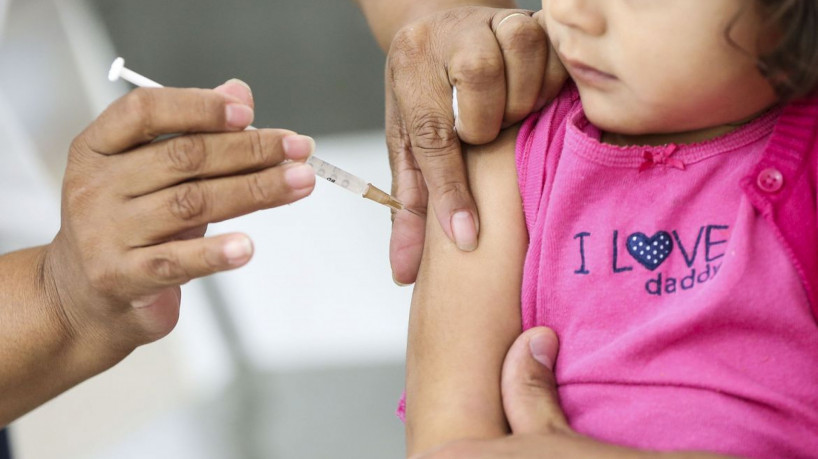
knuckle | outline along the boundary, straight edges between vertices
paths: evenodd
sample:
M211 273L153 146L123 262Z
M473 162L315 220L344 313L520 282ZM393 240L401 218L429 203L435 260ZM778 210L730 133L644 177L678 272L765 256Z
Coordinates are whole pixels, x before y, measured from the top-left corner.
M497 31L498 39L504 51L508 52L523 53L529 53L537 48L541 48L544 52L547 42L545 31L533 20L527 20L525 21L516 21L503 27Z
M271 165L278 162L276 159L272 149L268 148L268 144L265 140L265 137L260 130L252 130L245 133L247 137L249 145L248 145L253 163L260 166L264 166Z
M434 189L436 193L442 200L457 200L461 199L465 196L468 196L468 190L465 183L453 180L452 177L444 172L445 175L442 175L441 180Z
M411 144L414 151L428 157L449 154L451 149L457 144L457 136L451 123L447 122L442 113L437 113L430 111L424 111L424 113L414 118L411 127Z
M82 135L75 138L70 144L67 158L66 173L66 177L76 171L79 174L90 168L92 161L93 154L88 153L92 151L88 145L87 139Z
M219 255L215 255L214 251L210 250L206 247L202 247L199 251L199 260L207 272L214 273L223 270L225 266L224 258L221 256L221 252L218 251Z
M248 192L252 200L257 204L263 205L271 203L275 198L275 193L266 185L263 175L258 173L248 176L247 182Z
M474 6L466 6L459 8L454 8L445 10L436 15L435 17L442 26L452 26L453 24L464 23L469 23L468 18L472 17L481 10L485 10L485 8Z
M155 91L144 88L138 88L125 95L122 100L123 106L123 111L130 116L134 117L136 121L136 125L145 133L147 137L154 137L154 122L153 117L154 107L156 106Z
M207 201L205 197L204 188L197 182L191 182L180 186L173 194L168 204L170 212L175 218L184 221L189 221L201 219L205 214L207 210Z
M387 59L387 77L394 87L402 80L412 80L420 65L433 57L432 48L433 44L430 39L431 28L425 23L415 23L404 27L397 32L391 44Z
M167 153L169 160L171 169L186 175L194 175L201 172L204 168L207 157L206 152L206 147L204 139L201 135L189 135L178 137L167 143L168 149Z
M68 160L69 164L75 163L85 156L86 156L86 152L90 150L87 140L84 134L80 134L80 135L74 138L71 143L69 147L68 156Z
M93 159L93 155L87 154L87 145L84 138L78 137L70 146L67 166L63 182L64 207L70 211L65 212L65 216L74 216L82 209L92 209L91 202L99 196L99 190L104 187L105 179L108 175Z
M492 85L498 80L505 77L505 65L502 55L496 52L478 52L461 55L454 57L450 67L450 74L455 86L464 86L478 89Z
M84 184L81 177L66 177L64 183L63 200L64 204L63 221L82 221L88 218L93 211L94 207L94 202L97 197L97 190L95 186Z
M177 258L168 254L163 254L149 257L144 263L143 270L147 277L153 281L162 284L182 284L190 280L189 276L184 268Z
M413 63L416 60L425 58L427 56L426 52L430 44L430 30L429 26L423 23L414 23L403 27L398 31L393 39L389 52L390 60L390 64L399 66Z

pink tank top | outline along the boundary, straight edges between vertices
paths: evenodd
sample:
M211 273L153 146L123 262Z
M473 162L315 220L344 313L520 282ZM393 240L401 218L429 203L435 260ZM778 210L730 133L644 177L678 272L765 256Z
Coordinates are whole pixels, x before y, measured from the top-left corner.
M657 450L700 450L759 458L818 457L818 330L803 283L769 221L760 215L741 190L740 182L760 161L781 112L774 110L728 135L701 144L660 147L617 147L600 143L600 132L586 120L576 90L569 86L554 104L529 118L521 129L517 145L518 175L530 240L523 279L522 312L525 329L542 324L554 328L562 343L556 367L561 403L575 430L612 443Z

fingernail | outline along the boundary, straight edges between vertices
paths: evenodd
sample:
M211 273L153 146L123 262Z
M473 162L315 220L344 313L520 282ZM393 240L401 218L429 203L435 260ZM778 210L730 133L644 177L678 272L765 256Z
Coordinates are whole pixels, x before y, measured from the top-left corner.
M406 287L410 284L404 284L398 281L394 276L394 273L392 278L395 285L402 288L402 287Z
M557 343L552 335L546 331L532 336L529 340L529 346L533 358L550 370L553 370L554 362L556 358L557 348Z
M252 123L254 117L254 113L253 109L246 105L234 103L226 105L226 122L229 127L238 128L244 128L248 126Z
M251 87L245 82L239 79L235 78L228 80L227 83L235 83L240 85L244 87L248 92L248 93L250 100L253 100L253 93Z
M313 168L306 164L292 164L284 170L284 180L292 189L299 190L313 186L315 182L315 173Z
M469 252L477 249L477 229L473 218L470 212L466 211L461 211L456 213L452 216L451 223L452 230L456 245L460 250Z
M309 158L315 150L315 142L311 137L300 135L293 135L284 138L282 142L285 155L288 159L295 160L299 160Z
M253 247L251 240L247 237L242 236L229 240L222 248L223 253L230 265L238 265L244 263L252 255Z

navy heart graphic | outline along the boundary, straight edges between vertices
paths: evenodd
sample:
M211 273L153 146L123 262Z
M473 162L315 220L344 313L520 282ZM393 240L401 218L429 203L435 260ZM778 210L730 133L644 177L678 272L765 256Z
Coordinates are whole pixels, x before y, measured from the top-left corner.
M640 232L635 233L629 236L627 240L627 247L628 251L633 258L645 267L652 271L659 267L668 257L673 249L673 241L671 235L667 232L661 231L649 238L644 234Z

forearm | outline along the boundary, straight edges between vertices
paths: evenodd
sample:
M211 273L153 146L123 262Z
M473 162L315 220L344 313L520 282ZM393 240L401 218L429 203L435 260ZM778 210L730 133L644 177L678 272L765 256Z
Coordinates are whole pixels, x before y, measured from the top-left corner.
M80 382L113 365L117 359L104 349L91 351L83 338L70 331L62 314L60 306L49 284L45 260L48 247L38 247L0 256L0 353L0 425L5 425L34 408Z
M417 19L429 14L453 8L467 6L483 6L501 8L516 8L516 1L512 0L355 0L362 10L379 45L384 51L388 51L393 38L399 29Z
M500 390L500 375L506 352L521 330L519 304L522 267L527 241L513 163L513 135L506 134L494 145L469 151L466 156L470 181L481 216L481 231L478 249L470 253L461 252L446 238L433 215L429 215L426 247L412 303L407 361L407 452L417 453L453 440L469 438L490 438L505 435L507 431ZM505 151L497 151L501 145Z

